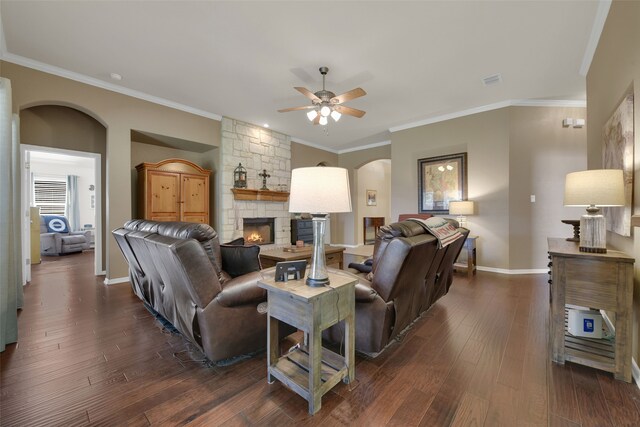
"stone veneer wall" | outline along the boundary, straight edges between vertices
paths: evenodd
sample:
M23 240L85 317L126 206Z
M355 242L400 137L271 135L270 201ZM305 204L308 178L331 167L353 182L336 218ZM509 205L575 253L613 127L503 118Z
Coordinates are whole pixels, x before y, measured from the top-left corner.
M233 172L240 162L247 170L247 188L252 189L261 189L263 179L257 175L264 169L272 176L267 179L267 187L271 190L280 190L279 186L283 186L283 191L288 191L290 187L291 161L291 142L289 136L259 126L224 117L222 121L221 179L220 198L220 229L221 243L242 236L242 218L271 217L275 218L275 245L290 244L290 214L288 210L288 202L246 201L234 200L231 190L233 186Z

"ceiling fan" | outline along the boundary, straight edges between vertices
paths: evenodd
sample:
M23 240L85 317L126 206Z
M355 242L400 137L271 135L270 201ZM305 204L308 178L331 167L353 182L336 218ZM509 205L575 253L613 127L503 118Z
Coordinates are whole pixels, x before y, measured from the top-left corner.
M312 101L312 105L282 109L277 112L287 112L301 110L312 110L307 113L307 118L315 124L326 125L330 115L336 123L340 118L342 114L344 114L360 118L364 116L366 112L361 110L341 105L343 103L356 98L366 95L366 92L361 88L356 88L337 96L332 92L325 89L325 77L329 70L328 67L323 66L318 69L322 75L323 81L323 86L321 90L314 93L303 87L293 87L298 91L304 95Z

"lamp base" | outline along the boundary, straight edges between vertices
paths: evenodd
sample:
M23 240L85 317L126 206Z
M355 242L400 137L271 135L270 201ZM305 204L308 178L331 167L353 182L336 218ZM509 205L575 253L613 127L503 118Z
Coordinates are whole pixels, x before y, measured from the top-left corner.
M312 287L323 287L329 284L330 282L328 278L316 279L315 279L308 277L306 280L306 285Z
M321 287L329 284L330 283L327 272L324 245L324 238L326 222L326 214L312 214L313 238L313 250L309 272L306 281L306 285L313 287Z
M580 238L579 249L581 252L596 253L606 253L606 225L604 216L599 214L589 213L581 217L580 224Z

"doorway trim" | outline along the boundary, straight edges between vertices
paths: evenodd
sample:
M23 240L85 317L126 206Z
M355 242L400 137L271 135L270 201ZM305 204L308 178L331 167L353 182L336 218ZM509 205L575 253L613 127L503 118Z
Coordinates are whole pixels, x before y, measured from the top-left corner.
M21 204L24 213L22 226L23 236L23 265L27 265L27 273L24 278L30 280L31 275L30 264L27 264L27 260L30 256L30 248L31 244L29 235L30 229L29 209L30 201L29 194L31 186L30 172L30 165L27 165L27 152L35 151L53 153L93 159L94 166L95 198L95 235L94 258L94 271L96 276L102 275L106 274L102 261L102 195L101 178L102 174L101 165L101 154L97 153L79 151L34 145L25 144L21 144L21 162L22 188Z

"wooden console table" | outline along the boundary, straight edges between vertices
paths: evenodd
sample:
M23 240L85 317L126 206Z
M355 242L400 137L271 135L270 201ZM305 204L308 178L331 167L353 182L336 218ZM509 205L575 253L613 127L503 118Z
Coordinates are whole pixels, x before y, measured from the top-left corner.
M375 238L377 234L377 232L380 227L385 225L385 217L363 217L363 236L364 244L372 244L375 242ZM367 239L367 231L372 228L373 230L373 239Z
M462 269L466 270L467 276L470 279L476 272L477 261L476 246L476 241L478 238L478 236L468 236L465 241L463 246L466 251L466 262L464 261L464 257L459 257L454 264L454 270Z
M271 277L259 280L259 286L267 290L268 296L268 351L267 355L268 373L268 383L273 383L276 379L307 400L309 413L314 414L321 409L321 397L341 380L348 383L355 379L355 285L358 280L349 276L329 272L330 287L310 287L305 284L305 280L291 280L287 282L277 282ZM278 328L278 319L303 331L308 335L308 346L301 346L281 356L279 351ZM345 357L322 347L321 336L323 330L341 321L344 320L345 340Z
M561 238L549 238L548 243L551 262L551 332L550 336L553 361L564 365L565 360L614 373L616 379L631 382L632 325L631 321L633 293L633 258L619 251L609 250L605 254L580 252L576 242L569 242ZM615 313L615 341L570 336L565 327L565 304L569 304L603 310Z
M299 252L286 252L282 249L275 249L262 252L259 255L262 268L266 268L275 266L277 262L300 260L306 259L309 263L312 256L312 251L313 247L311 246ZM334 267L339 269L343 269L343 253L345 249L344 247L325 246L325 257L326 265L330 267Z

